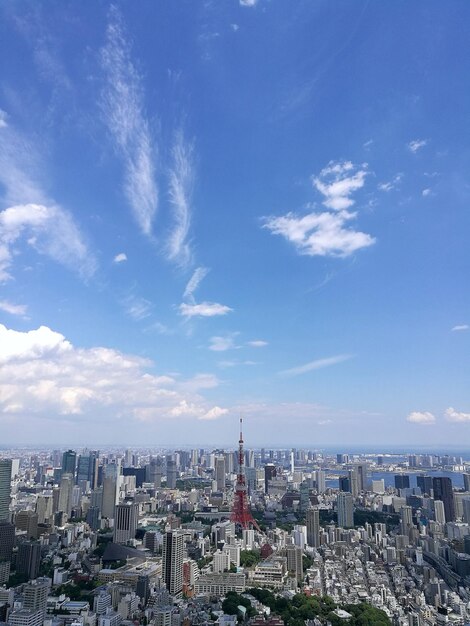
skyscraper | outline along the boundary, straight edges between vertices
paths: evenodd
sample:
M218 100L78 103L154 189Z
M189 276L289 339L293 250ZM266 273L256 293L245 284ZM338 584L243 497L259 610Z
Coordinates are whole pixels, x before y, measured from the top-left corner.
M172 489L176 489L177 471L177 465L174 456L169 456L171 457L167 457L167 469L166 476L167 480L166 484L167 488Z
M399 474L394 476L394 480L395 486L396 489L400 489L409 488L410 486L410 480L409 475L401 474Z
M225 491L225 456L217 456L215 463L215 473L216 487L217 491Z
M353 497L351 493L345 492L339 492L337 499L338 527L347 528L352 528L354 525L354 514Z
M446 522L455 521L455 509L453 492L451 479L447 477L433 477L433 485L434 499L442 501L444 505L444 507Z
M68 516L71 516L72 506L73 476L71 473L64 473L61 478L60 485L59 494L58 511L62 511L64 513Z
M72 474L73 478L75 476L76 464L76 456L77 458L76 452L72 450L69 450L63 453L62 462L62 473Z
M102 517L112 519L114 514L116 504L118 503L119 493L119 486L120 466L115 463L110 463L104 466L102 500L101 511Z
M163 579L170 594L174 596L181 595L183 587L183 569L184 547L184 534L179 530L171 530L165 533L163 541L162 558L162 573Z
M26 575L29 579L33 579L37 578L39 571L41 556L41 546L38 542L30 541L25 541L19 545L17 558L16 573Z
M273 463L269 463L264 467L265 489L265 493L268 493L269 482L274 478L276 477L276 467Z
M138 520L139 505L131 500L127 500L120 504L117 504L115 508L114 519L114 526L113 541L116 543L127 543L130 539L134 539L137 528Z
M418 475L416 479L417 485L421 490L422 494L432 495L433 489L433 477L425 475Z
M312 508L307 510L306 516L307 536L307 542L309 546L314 547L319 547L320 543L320 529L319 508Z
M11 483L12 463L11 459L0 459L0 522L5 521L9 521L10 516L9 511L11 488Z

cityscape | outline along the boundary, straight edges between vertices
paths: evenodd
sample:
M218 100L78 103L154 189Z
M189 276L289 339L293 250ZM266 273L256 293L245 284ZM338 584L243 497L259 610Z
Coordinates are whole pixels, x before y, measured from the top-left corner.
M470 1L464 0L157 0L1 0L0 5L0 626L470 626Z
M245 444L241 418L239 440L232 449L40 449L3 450L0 465L0 620L12 626L112 626L146 624L169 626L246 623L255 625L390 624L398 626L425 626L439 624L466 625L470 619L470 459L450 454L326 453L304 449L254 449Z

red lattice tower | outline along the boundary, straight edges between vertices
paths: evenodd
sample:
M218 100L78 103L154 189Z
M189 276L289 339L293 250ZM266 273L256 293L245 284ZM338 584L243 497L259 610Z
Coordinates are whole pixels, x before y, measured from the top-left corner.
M250 510L248 501L244 463L244 454L242 428L242 418L240 418L240 433L238 459L238 467L237 480L235 488L234 499L231 517L231 521L241 526L242 529L248 529L251 525L260 530L259 526L253 517Z

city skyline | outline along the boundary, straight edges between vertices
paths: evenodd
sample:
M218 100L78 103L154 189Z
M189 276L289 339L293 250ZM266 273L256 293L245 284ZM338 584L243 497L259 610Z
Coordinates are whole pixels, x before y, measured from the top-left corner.
M299 2L294 5L260 0L223 3L158 3L85 5L5 2L0 8L0 274L0 422L3 444L87 445L94 442L133 446L234 445L239 416L244 416L247 447L305 446L313 448L403 450L462 448L470 427L470 293L467 286L470 187L467 119L470 103L470 78L466 69L468 4L431 2L403 7L396 3Z

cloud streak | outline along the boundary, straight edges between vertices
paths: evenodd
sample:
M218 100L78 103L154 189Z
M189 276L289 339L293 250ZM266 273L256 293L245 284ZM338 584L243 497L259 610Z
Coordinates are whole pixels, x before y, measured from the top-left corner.
M206 302L191 304L183 303L178 307L181 315L188 318L195 317L211 317L225 315L233 310L229 307L220 303Z
M198 288L203 279L205 278L209 271L209 269L204 267L198 267L194 272L187 284L184 291L183 296L184 299L192 298L195 292Z
M285 377L292 377L296 376L335 365L346 361L352 358L352 355L346 354L342 354L331 357L319 359L312 361L300 366L285 370L279 372L279 375Z
M173 211L174 226L169 238L167 246L168 258L183 267L187 266L191 259L191 250L188 238L191 222L191 204L194 181L193 154L193 145L185 140L183 132L180 128L176 133L171 153L172 157L172 165L169 171L169 196Z
M155 177L154 147L148 121L144 111L144 100L142 79L131 58L131 51L119 11L116 7L111 7L107 32L106 43L101 52L100 57L106 80L100 102L103 120L109 131L116 152L124 162L124 193L142 233L151 236L153 222L158 206L158 189Z
M27 312L27 305L21 305L15 304L5 300L0 301L0 310L7 313L11 315L20 316L25 316Z

